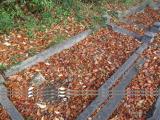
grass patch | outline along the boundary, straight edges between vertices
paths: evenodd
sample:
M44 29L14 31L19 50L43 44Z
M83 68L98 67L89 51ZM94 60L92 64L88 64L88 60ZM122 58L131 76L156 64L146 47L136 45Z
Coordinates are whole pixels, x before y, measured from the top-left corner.
M57 44L60 43L66 39L67 38L63 35L57 35L53 42L55 43L53 44Z
M18 60L21 59L24 57L24 56L20 54L17 54L13 56L10 58L11 63L14 65L15 65L22 63Z
M28 50L28 55L31 56L35 55L37 52L36 48L32 48Z
M32 116L27 116L29 117L25 117L25 120L34 120Z
M27 30L27 35L32 38L36 37L34 35L34 31L35 31L37 26L37 22L35 18L33 17L28 17L26 22L25 22L24 26Z
M3 9L0 9L0 33L3 33L9 31L14 27L14 23L13 16L9 13Z
M58 44L67 39L67 37L66 36L61 34L57 34L57 36L53 38L52 42L46 47L48 48L57 44Z
M14 29L25 29L27 34L31 38L35 38L36 36L34 35L35 31L46 31L44 30L48 28L53 24L57 24L64 20L69 16L74 16L78 22L83 21L81 20L89 19L90 20L89 27L92 23L94 25L93 26L102 22L100 18L99 18L95 16L100 16L103 12L107 11L105 5L108 3L121 3L126 6L135 3L135 1L131 0L79 0L21 0L17 2L16 0L3 0L5 1L0 1L0 33L5 33L10 31ZM114 14L116 13L111 13Z
M0 64L0 71L6 70L7 68L7 66L5 64L1 63Z

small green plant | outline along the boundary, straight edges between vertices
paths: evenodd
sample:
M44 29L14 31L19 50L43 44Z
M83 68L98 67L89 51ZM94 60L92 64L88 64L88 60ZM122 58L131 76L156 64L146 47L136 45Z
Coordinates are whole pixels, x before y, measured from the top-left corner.
M123 4L124 3L128 5L129 5L134 2L132 1L134 0L123 0Z
M35 48L32 48L28 50L28 55L31 56L35 55L37 52Z
M76 20L79 22L85 19L85 17L83 13L82 12L81 7L82 5L77 3L77 5L75 9L74 7L76 18Z
M102 22L102 18L98 16L93 16L92 19L93 23L96 24L100 24Z
M91 19L92 22L91 23L89 26L89 28L93 30L93 31L97 31L97 28L99 28L99 26L104 26L105 21L102 19L102 17L93 16Z
M53 44L57 44L63 41L63 39L64 41L66 37L63 35L57 35L53 42L55 43Z
M25 16L24 13L21 8L17 5L15 5L14 10L12 12L13 16L16 17L24 17Z
M17 54L13 56L10 58L11 63L15 65L18 64L20 64L19 59L23 58L24 56L20 54Z
M54 0L28 0L30 1L25 0L28 2L26 2L26 6L28 6L29 10L33 13L41 12L46 11L50 11L53 7L55 5L53 1Z
M104 0L81 0L82 2L87 3L93 3L98 4Z
M7 68L5 64L1 63L0 64L0 71L6 70L6 68Z
M67 9L61 6L57 6L59 7L56 7L56 17L57 17L61 20L62 20L70 15L70 13L69 9Z
M26 120L33 120L33 117L29 116L24 119Z
M76 17L77 22L79 22L85 19L85 18L82 14L78 13L77 12Z
M0 9L0 33L4 32L8 32L7 31L12 29L14 25L13 18L13 16L3 9Z
M66 39L66 36L64 35L58 35L54 38L53 39L51 43L50 43L48 47L50 47L56 44L60 43Z
M113 17L118 18L118 12L116 11L110 10L112 11L107 11L107 13Z
M24 22L24 26L27 30L27 33L29 37L34 38L34 36L35 38L34 33L37 27L37 22L35 18L33 17L27 17L27 19L25 23Z
M51 13L49 12L46 12L42 13L42 15L41 24L46 25L48 27L50 27L54 20Z

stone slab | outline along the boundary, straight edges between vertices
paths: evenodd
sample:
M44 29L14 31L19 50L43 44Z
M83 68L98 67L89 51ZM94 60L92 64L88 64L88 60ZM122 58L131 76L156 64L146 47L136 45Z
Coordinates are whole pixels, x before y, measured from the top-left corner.
M156 33L152 33L154 32L147 31L147 33L146 31L144 35L146 35L153 38L158 34Z
M140 5L130 8L130 9L123 12L122 13L120 16L123 17L131 15L136 13L139 12L143 11L146 6L150 4L150 1L149 0L145 0L145 1L140 4Z
M152 1L150 5L150 7L151 7L156 10L158 10L160 7L160 1L156 2L153 2L153 0Z
M160 22L155 22L154 25L158 27L160 27Z
M144 43L151 43L152 42L154 38L150 36L146 35L144 35L141 39L140 41Z
M134 25L140 29L146 29L147 27L147 26L141 23L136 23L136 21L132 20L128 20L127 18L123 18L121 19L120 20L120 21L127 24Z
M134 39L139 39L137 40L141 39L142 36L136 33L125 29L120 27L121 26L114 25L116 24L111 23L110 26L112 26L112 30L116 32L121 34L130 36L136 38Z
M160 30L158 27L154 26L152 27L151 27L147 30L154 33L158 33Z
M155 106L154 110L153 115L152 117L147 119L148 120L160 120L160 96L159 96L156 102L154 108ZM159 93L160 95L160 90Z

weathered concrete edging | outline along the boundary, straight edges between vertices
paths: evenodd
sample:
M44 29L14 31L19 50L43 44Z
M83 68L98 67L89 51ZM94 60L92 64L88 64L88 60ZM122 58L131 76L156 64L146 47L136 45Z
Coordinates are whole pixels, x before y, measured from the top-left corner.
M151 2L150 7L154 8L155 9L159 9L160 7L160 2L159 1L157 2ZM152 0L152 1L153 1L154 0Z
M118 11L119 14L118 15L121 20L123 17L129 16L136 13L141 12L145 9L145 7L149 5L151 7L155 9L159 8L160 6L160 2L155 2L152 0L153 1L149 0L145 0L145 1L141 3L141 4L131 8L125 11Z
M157 99L156 103L154 105L154 109L152 117L151 117L146 120L160 120L160 95ZM160 93L160 89L156 92L158 92L159 95Z
M112 26L112 30L123 35L127 35L135 38L136 39L140 40L142 36L136 33L125 29L112 23L108 24L111 26Z
M143 11L145 7L151 3L151 1L149 0L145 0L144 2L139 5L136 6L129 9L130 10L123 11L119 11L119 18L123 18L123 17L131 15L136 13L139 12Z
M66 40L63 42L57 45L53 46L42 52L24 61L20 64L13 66L9 69L5 71L4 72L5 77L8 77L15 74L19 72L36 64L39 62L43 62L44 61L55 54L59 53L60 52L65 49L67 49L71 47L82 40L83 40L89 35L92 33L92 30L88 29L90 30L87 30L67 40Z
M118 17L119 15L119 19L122 23L123 22L127 24L136 24L137 27L143 29L147 30L148 29L146 25L138 23L138 24L134 22L136 21L132 20L128 20L127 18L124 17L137 13L138 12L143 12L143 11L147 5L148 5L154 9L156 9L160 7L160 2L156 2L156 3L152 1L147 0L142 3L142 4L128 10L123 12L124 11L120 12L122 11L117 12L119 13Z
M147 119L148 120L160 120L160 96L157 100L156 104L156 108L154 112L152 117Z
M0 103L7 112L8 113L12 120L24 120L24 119L20 113L18 111L13 104L9 99L7 96L7 91L6 87L2 84L0 84L0 93L3 95L0 95Z
M129 20L125 18L124 19L120 19L121 22L131 25L136 25L136 27L138 27L140 29L146 29L147 28L146 25L142 24L143 23L138 23L138 24L134 22L136 21L132 20Z
M119 105L119 104L124 97L126 95L124 95L126 87L129 85L133 78L137 75L139 71L142 67L144 65L145 61L145 60L141 58L139 59L138 59L136 63L135 62L131 68L129 68L129 69L123 76L121 81L114 89L113 87L113 92L120 91L121 91L122 94L118 95L114 95L114 92L113 95L113 96L103 107L98 113L94 119L92 120L104 120L109 119L109 118Z

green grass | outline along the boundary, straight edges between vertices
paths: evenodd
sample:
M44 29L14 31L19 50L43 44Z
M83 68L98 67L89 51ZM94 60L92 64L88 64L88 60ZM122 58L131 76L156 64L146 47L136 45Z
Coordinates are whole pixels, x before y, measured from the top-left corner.
M11 63L14 65L20 64L21 63L18 59L25 57L24 56L20 54L17 54L13 56L10 58Z
M36 48L30 48L28 51L28 55L31 56L35 55L37 53Z
M35 18L33 17L28 17L26 23L25 21L24 26L27 30L27 33L29 37L34 38L35 36L34 35L34 31L35 31L37 26L37 22Z
M0 33L6 32L10 30L14 27L14 23L13 16L8 12L3 9L0 9Z
M106 2L115 3L122 3L127 6L135 2L136 1L130 0L79 0L20 0L20 2L16 2L16 0L5 0L5 2L0 2L0 33L5 33L15 29L20 30L18 29L26 30L27 33L30 38L35 38L35 32L38 31L46 31L44 30L48 28L53 24L57 24L64 20L69 16L74 16L78 22L80 22L85 19L88 18L92 21L90 22L95 25L102 22L102 20L95 16L99 16L105 11L107 11L105 6ZM111 14L116 15L115 11Z
M52 42L46 47L48 48L57 44L58 44L67 39L66 35L58 34L57 35L57 36L53 38Z
M56 44L60 43L66 39L67 38L63 35L57 35L55 39L54 40L55 45Z
M33 117L31 116L27 116L29 117L25 117L25 120L33 120Z
M5 64L1 63L0 64L0 71L6 70L7 66Z

